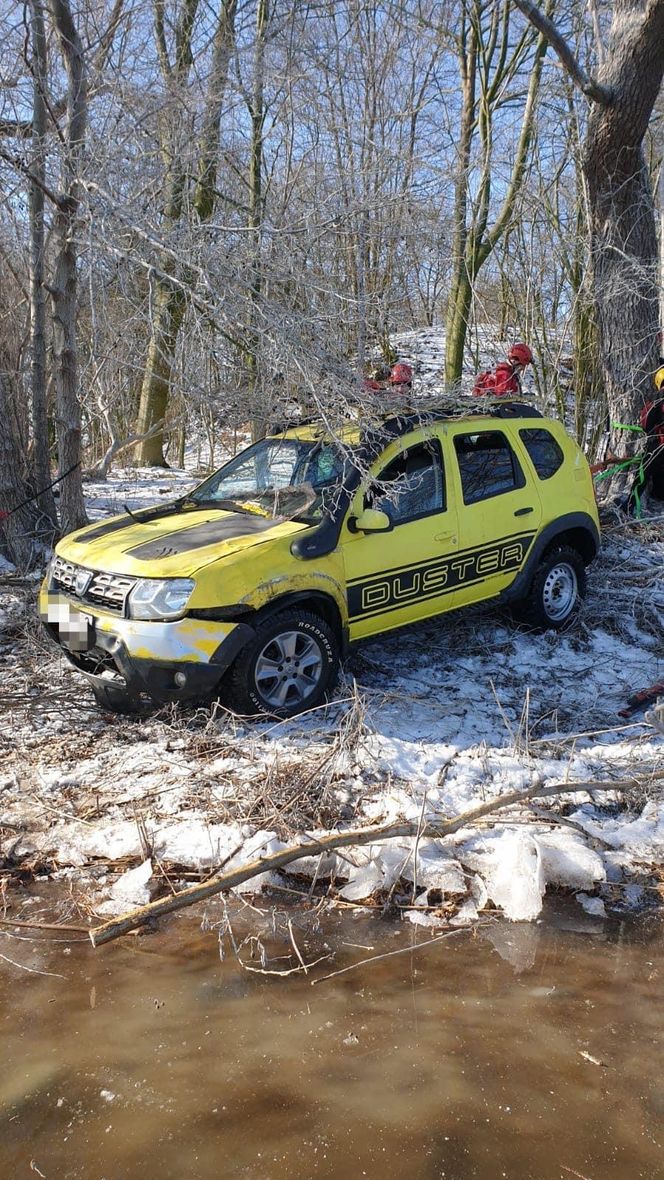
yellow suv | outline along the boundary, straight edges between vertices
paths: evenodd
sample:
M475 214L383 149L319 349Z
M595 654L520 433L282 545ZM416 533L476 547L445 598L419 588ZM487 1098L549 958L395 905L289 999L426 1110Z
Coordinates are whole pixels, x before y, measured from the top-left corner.
M162 702L218 696L236 712L290 716L321 703L334 686L348 643L483 600L509 604L531 625L559 629L569 623L585 590L585 569L599 549L599 524L589 468L583 453L560 425L520 402L483 402L463 416L444 409L398 414L366 430L349 425L334 439L321 425L300 424L253 444L182 499L87 526L58 543L39 597L42 620L76 668L87 676L97 700L108 709L129 710L144 696Z

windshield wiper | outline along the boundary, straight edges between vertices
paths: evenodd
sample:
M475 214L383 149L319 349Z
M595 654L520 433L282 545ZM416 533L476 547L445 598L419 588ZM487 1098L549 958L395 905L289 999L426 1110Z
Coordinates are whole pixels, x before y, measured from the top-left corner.
M209 506L248 515L257 515L252 510L230 499L225 499L219 500L214 497L209 499L197 499L194 501L187 501L195 503L198 507Z

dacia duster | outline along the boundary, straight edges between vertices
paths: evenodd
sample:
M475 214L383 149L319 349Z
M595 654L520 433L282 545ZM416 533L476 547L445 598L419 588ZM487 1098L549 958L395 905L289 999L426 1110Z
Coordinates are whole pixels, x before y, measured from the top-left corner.
M100 705L128 711L145 695L158 703L219 697L236 712L290 716L321 703L335 684L340 663L350 643L470 604L491 600L509 605L533 626L560 629L570 622L585 591L585 569L599 549L599 525L590 471L582 451L557 422L520 403L483 402L463 416L444 409L395 415L366 430L350 425L333 439L322 426L301 424L254 443L180 500L92 524L65 537L58 545L39 598L42 620L74 666L85 674Z

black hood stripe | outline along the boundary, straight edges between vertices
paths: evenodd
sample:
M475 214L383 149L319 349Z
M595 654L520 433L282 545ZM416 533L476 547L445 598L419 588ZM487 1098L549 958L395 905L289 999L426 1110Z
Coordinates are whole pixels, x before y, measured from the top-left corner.
M129 527L132 522L149 523L156 520L163 519L171 515L179 515L192 509L183 507L174 502L170 502L134 512L131 516L128 514L117 519L103 521L92 529L73 539L74 544L84 544L113 534Z
M178 531L143 543L127 551L128 556L141 560L158 560L185 553L217 543L245 536L261 533L273 528L282 521L255 515L232 514Z

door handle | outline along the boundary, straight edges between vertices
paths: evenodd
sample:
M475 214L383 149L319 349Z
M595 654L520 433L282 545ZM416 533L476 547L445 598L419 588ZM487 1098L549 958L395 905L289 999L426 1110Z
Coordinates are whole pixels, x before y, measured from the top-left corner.
M435 541L442 544L448 542L456 543L457 539L456 534L449 532L451 533L439 533L434 536Z
M514 511L514 516L523 516L531 513L534 511L533 507L525 507Z

